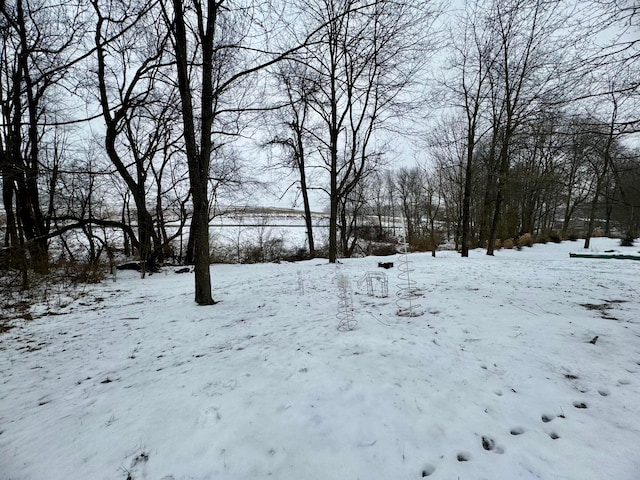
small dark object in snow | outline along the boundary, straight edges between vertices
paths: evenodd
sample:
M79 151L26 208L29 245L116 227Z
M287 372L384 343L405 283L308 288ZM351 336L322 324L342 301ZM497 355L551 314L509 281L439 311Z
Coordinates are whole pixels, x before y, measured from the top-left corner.
M379 262L378 265L379 269L380 268L388 269L393 267L395 263L391 262Z
M579 378L578 376L571 374L565 374L565 378L569 379L570 380L575 380Z
M141 262L133 261L122 264L116 266L116 270L127 270L142 271L143 266ZM150 275L153 273L158 273L159 269L157 265L153 266L154 267L146 266L145 269L146 273Z
M179 269L174 272L177 274L189 273L190 272L190 268L189 267L185 267L180 269Z
M107 378L99 383L104 384L111 383L112 381L111 379L107 377Z
M421 477L422 475L423 479L425 477L427 477L434 473L435 469L434 467L428 464L427 464L422 471Z
M142 453L135 457L132 462L132 467L133 467L140 463L146 462L149 460L149 456L146 452L142 452Z
M482 443L483 449L489 451L494 449L495 444L494 440L488 437L483 436L482 439Z
M599 336L595 335L597 336L592 337L594 338L587 343L593 344L595 345L599 337Z
M119 265L117 265L116 268L118 270L131 270L140 271L141 267L140 262L130 262Z
M458 455L457 453L457 460L460 462L465 462L469 460L469 456L467 454L463 453L459 453Z
M614 253L618 251L614 250L610 249L612 250L605 250L604 253Z

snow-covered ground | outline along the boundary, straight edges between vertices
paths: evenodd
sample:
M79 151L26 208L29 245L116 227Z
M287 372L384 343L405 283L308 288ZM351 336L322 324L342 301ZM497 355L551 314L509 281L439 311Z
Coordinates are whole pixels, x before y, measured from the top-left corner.
M492 259L479 250L464 260L453 252L408 255L414 281L423 295L412 308L425 311L421 317L397 317L398 257L352 259L336 267L320 260L289 264L211 266L217 306L199 307L192 302L193 276L168 270L141 280L130 272L91 288L86 296L66 306L32 306L34 318L0 335L0 479L204 479L239 480L275 478L284 480L511 479L639 480L640 472L640 261L569 258L569 251L582 252L581 243L567 242L499 252ZM355 331L338 332L339 274L352 280ZM388 273L390 298L371 297L357 283L369 271ZM616 240L593 239L593 251L637 252L640 248L619 248ZM377 261L395 261L393 269L377 269Z

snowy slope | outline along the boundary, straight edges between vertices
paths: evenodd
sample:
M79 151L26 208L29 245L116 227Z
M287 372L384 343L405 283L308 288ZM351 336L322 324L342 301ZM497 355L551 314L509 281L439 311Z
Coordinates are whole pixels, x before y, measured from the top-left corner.
M566 242L497 253L492 259L478 249L466 260L451 252L409 255L414 278L423 295L417 302L425 314L418 317L396 317L398 258L351 259L336 267L319 260L296 264L212 265L217 306L197 308L192 301L193 275L167 271L141 280L131 273L95 287L82 300L0 334L0 479L230 479L336 480L415 479L640 479L640 262L627 260L569 259L569 251L581 252L581 244ZM337 331L338 291L336 277L341 274L352 280L355 331ZM395 261L388 273L390 298L369 297L356 283L368 271L382 272L377 261ZM616 240L594 239L594 250L638 251L618 247Z

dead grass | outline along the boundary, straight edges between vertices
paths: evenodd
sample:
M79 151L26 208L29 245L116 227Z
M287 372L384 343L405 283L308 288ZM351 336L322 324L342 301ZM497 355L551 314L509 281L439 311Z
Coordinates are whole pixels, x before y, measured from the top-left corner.
M521 235L518 240L518 246L522 247L526 246L530 247L533 246L534 242L532 235L530 233L526 233L522 235Z

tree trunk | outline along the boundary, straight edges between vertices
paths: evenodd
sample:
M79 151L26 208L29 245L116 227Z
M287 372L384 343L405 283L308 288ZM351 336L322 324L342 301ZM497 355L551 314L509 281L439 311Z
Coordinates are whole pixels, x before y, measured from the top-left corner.
M507 135L503 141L500 153L500 170L498 175L498 179L496 187L496 192L493 216L489 233L487 249L486 255L494 256L495 243L497 238L497 233L501 216L501 210L504 199L504 190L508 177L509 169L508 146L511 135Z
M462 207L462 223L461 246L461 257L469 257L469 239L470 217L471 191L472 184L471 179L472 172L473 144L471 139L469 137L467 148L467 155L465 169L465 177L463 198Z
M217 6L213 0L207 0L209 18L200 20L206 22L205 31L201 32L202 50L202 84L200 149L196 137L193 97L189 74L189 61L186 28L184 18L185 13L182 0L173 0L174 14L174 47L183 125L183 130L193 204L193 214L190 231L190 238L193 237L195 273L195 301L200 305L215 305L211 291L209 244L209 225L208 185L211 148L211 131L213 116L212 74L213 70L213 36L216 19Z
M309 249L309 254L311 258L315 258L315 250L313 234L313 225L307 184L306 180L304 144L303 144L301 132L296 132L298 144L298 153L299 157L298 162L298 166L300 177L300 185L303 202L306 231Z
M335 78L332 78L331 84L332 96L331 114L330 135L330 214L329 237L329 263L336 263L337 259L337 225L339 205L338 178L338 148L337 144L339 135L338 126L337 104L335 88Z
M597 211L597 207L599 196L600 182L598 181L595 194L591 204L589 219L585 240L583 248L586 249L590 248L590 241L593 234L595 223L595 216Z
M337 180L333 174L330 182L332 194L330 196L330 208L329 231L329 263L336 263L337 259L337 228L338 206L338 201L336 189Z
M195 272L195 301L200 305L211 305L216 303L212 297L211 290L210 267L209 237L208 218L208 202L196 202L194 194L194 212L191 227L191 234L193 237L193 245Z

